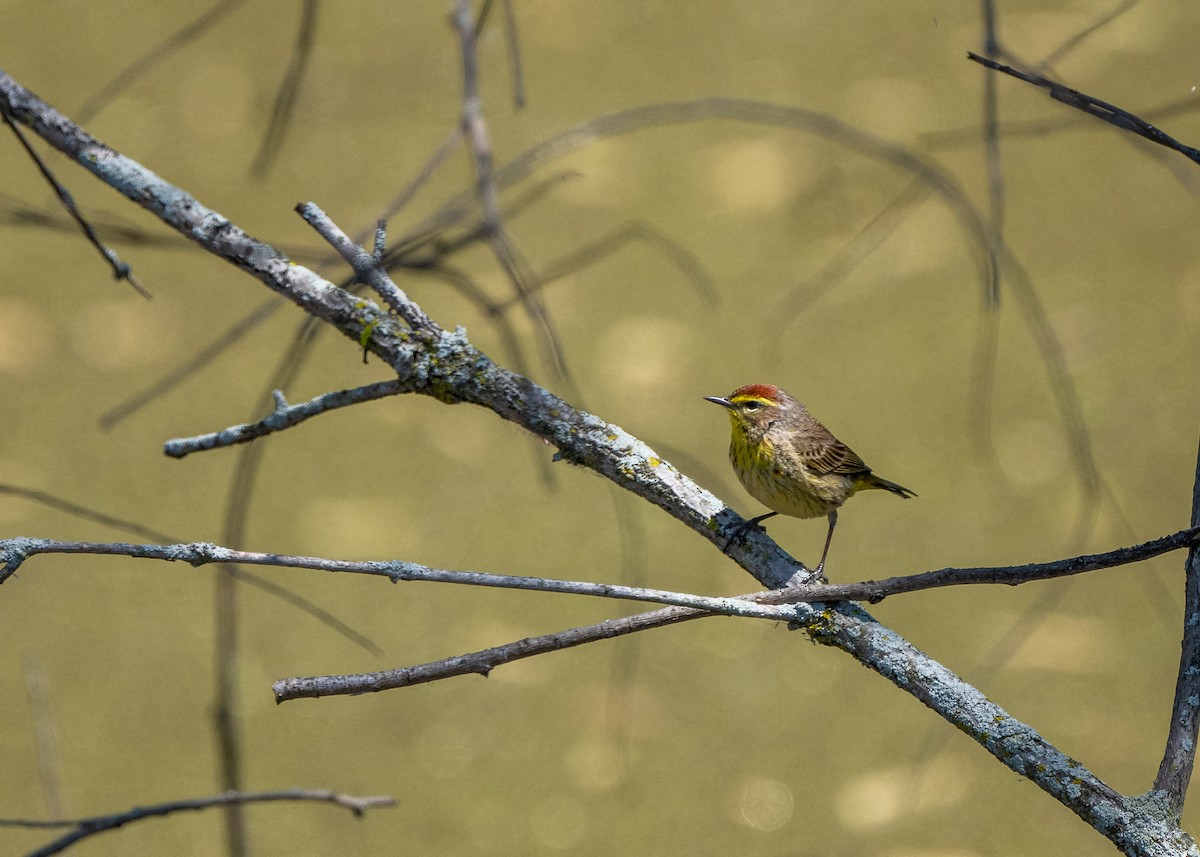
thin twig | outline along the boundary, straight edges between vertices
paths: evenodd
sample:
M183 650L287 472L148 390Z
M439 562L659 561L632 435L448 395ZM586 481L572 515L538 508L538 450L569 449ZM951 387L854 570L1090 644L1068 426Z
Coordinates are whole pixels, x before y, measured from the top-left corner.
M89 241L109 264L113 271L115 279L128 281L134 289L146 299L151 299L152 295L140 282L128 264L120 260L116 253L105 245L99 238L91 224L80 213L70 192L59 182L54 174L28 141L18 125L10 117L7 109L0 103L0 116L10 129L44 178L52 187L63 206L80 227Z
M461 123L464 135L473 156L477 176L476 187L483 212L482 224L494 256L505 272L530 319L538 327L558 375L570 383L570 377L562 347L545 305L532 290L533 280L519 252L505 228L502 218L490 139L484 119L479 83L477 44L478 29L472 20L470 0L455 0L452 18L460 39L463 73L462 106Z
M513 0L502 0L503 4L505 31L513 90L513 100L515 108L519 110L526 106L526 92L524 80L523 64L514 5Z
M43 539L16 538L0 540L1 583L14 573L30 557L42 554L82 554L131 557L183 562L196 567L212 564L233 564L306 569L384 577L395 583L403 581L423 581L601 597L685 606L715 614L783 621L794 620L795 610L787 608L761 607L746 601L763 593L737 598L711 597L609 584L439 569L404 561L350 561L239 550L201 542L164 545L67 541ZM820 600L800 597L792 600Z
M916 574L858 583L822 585L816 589L821 597L807 600L835 601L850 600L875 603L893 595L955 585L998 584L1014 586L1036 581L1053 579L1143 561L1181 548L1193 548L1200 539L1200 524L1151 541L1098 554L1084 555L1042 563L1001 567L948 568Z
M1005 138L1022 137L1040 137L1083 129L1100 129L1089 118L1075 114L1059 114L1042 118L1005 121L998 130ZM933 150L975 145L981 138L981 129L978 125L921 133L917 139L926 147ZM1194 96L1186 96L1144 111L1144 117L1160 120L1188 114L1200 110L1200 104Z
M251 174L261 177L267 172L279 149L292 116L303 78L311 57L316 28L317 12L320 0L304 0L300 25L287 71L277 91L266 130L251 168Z
M1005 203L1003 166L1000 153L999 118L998 99L995 75L984 74L983 112L982 126L984 134L985 154L988 182L988 194L989 210L988 227L992 235L993 244L997 244L1004 232L1004 221ZM1000 48L994 4L991 0L983 0L983 50L988 57L998 56ZM990 305L995 306L1000 301L999 284L997 280L995 292L990 296Z
M314 202L296 205L296 210L342 257L355 271L356 276L376 291L392 309L398 313L414 330L436 331L441 329L394 282L373 254L352 241Z
M261 437L290 428L318 415L332 410L405 392L407 388L396 379L323 394L296 405L288 404L280 391L275 391L275 406L270 414L255 422L231 426L223 430L189 438L172 439L164 443L164 454L174 458L182 458L192 453L246 443Z
M183 26L179 30L132 62L105 84L74 114L80 124L89 122L118 94L157 64L222 20L227 13L244 4L247 0L222 0L211 8Z
M210 363L280 309L286 305L275 296L254 309L189 358L162 377L101 415L100 426L106 430L112 429L120 422L166 393Z
M1162 760L1154 784L1154 791L1165 793L1170 814L1176 822L1180 819L1195 761L1197 734L1200 727L1200 550L1194 542L1189 550L1185 567L1185 598L1182 648L1168 735ZM1200 526L1200 452L1198 452L1193 491L1192 527Z
M706 611L677 607L668 607L662 609L526 639L425 664L365 674L285 678L275 682L272 686L277 703L306 698L317 698L335 695L354 695L413 686L458 676L474 674L486 677L494 668L523 659L603 640L612 639L651 629L716 615Z
M75 828L61 837L30 853L27 857L45 857L60 853L78 841L97 834L117 829L130 823L180 812L253 803L286 801L327 803L347 809L356 817L362 817L368 810L394 806L397 800L390 796L357 796L325 790L288 789L284 790L257 792L227 792L212 796L179 800L135 808L118 813L78 819L45 821L18 819L0 819L0 826L40 829L69 826Z
M1039 67L1044 69L1052 67L1091 36L1127 12L1138 4L1141 0L1123 0L1110 10L1099 17L1093 22L1065 40L1038 63Z
M1200 150L1182 143L1141 118L1123 109L1034 73L1022 71L969 52L968 58L986 67L1015 77L1028 83L1047 89L1052 98L1120 128L1131 132L1153 142L1179 152L1200 165Z
M543 268L536 278L534 289L539 292L553 283L597 262L636 242L642 242L661 254L677 267L710 305L717 305L720 299L718 292L699 258L681 244L650 225L639 220L623 224L552 261ZM489 304L485 309L490 315L503 314L518 301L515 296Z

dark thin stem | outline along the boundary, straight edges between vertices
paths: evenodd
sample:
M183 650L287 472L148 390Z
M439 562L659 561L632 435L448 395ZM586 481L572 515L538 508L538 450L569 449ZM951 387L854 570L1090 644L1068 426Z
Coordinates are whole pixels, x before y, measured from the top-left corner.
M1200 538L1200 524L1187 529L1138 545L1120 548L1100 554L1085 555L1048 562L1004 567L948 568L911 575L847 584L827 584L816 587L803 587L798 590L807 594L800 601L833 601L850 600L876 603L889 596L947 586L975 584L1000 584L1014 586L1038 580L1048 580L1143 561L1187 546L1193 551Z
M986 67L1012 76L1031 84L1047 89L1052 98L1125 130L1158 144L1179 152L1200 165L1200 149L1185 145L1141 118L1121 108L1036 74L1019 70L969 52L968 58Z
M477 175L476 188L483 214L482 224L494 256L504 270L529 318L538 327L555 370L564 381L571 382L562 347L545 306L532 290L532 279L527 266L506 230L501 214L492 145L483 114L482 98L479 83L479 66L476 44L479 32L471 18L469 0L456 0L452 17L460 38L462 61L462 103L461 126L472 155Z
M135 821L164 816L183 811L193 811L216 807L228 808L249 803L284 801L308 801L329 803L347 809L360 818L368 809L395 806L395 799L389 796L359 797L322 790L290 789L270 792L229 792L209 797L186 799L136 808L113 814L66 821L36 822L19 819L0 819L0 826L41 828L70 826L74 829L48 844L30 853L29 857L47 857L60 853L78 841L99 833L115 830Z
M1154 785L1154 790L1165 792L1171 817L1177 821L1182 814L1185 798L1194 764L1198 726L1200 726L1200 613L1200 552L1194 542L1189 550L1186 565L1184 627L1180 665L1165 751ZM1200 526L1200 451L1198 453L1193 492L1192 527Z
M278 89L267 128L251 169L252 174L260 177L265 174L278 151L293 113L300 86L311 57L316 25L319 0L304 0L300 28L287 71Z
M503 0L504 19L510 69L512 80L514 105L518 110L526 106L526 94L523 68L517 24L514 7L512 0Z
M244 4L246 0L223 0L213 7L185 25L165 40L152 48L127 66L90 98L77 112L76 121L82 124L90 121L118 94L160 62L190 42L196 39L237 7Z
M118 280L126 280L144 297L149 299L153 296L139 281L128 264L121 261L115 252L103 244L92 226L80 213L70 192L59 182L54 174L28 141L18 125L9 115L8 111L0 104L0 116L9 127L44 178L52 187L63 206L80 227L87 238L96 248L113 269L114 278Z
M1005 209L1004 176L1000 153L998 94L996 84L996 75L984 73L983 123L988 183L989 215L989 228L993 235L993 241L997 243L1003 233ZM990 57L995 57L999 50L999 39L997 34L994 7L991 0L984 0L984 53ZM990 297L990 303L993 307L1000 301L998 287Z
M1098 18L1091 24L1074 34L1058 46L1039 63L1039 67L1048 68L1053 66L1081 44L1092 35L1124 14L1138 4L1141 0L1124 0L1111 10Z
M239 719L240 710L239 677L238 583L233 567L221 566L215 582L214 601L215 632L214 637L214 682L212 720L216 740L219 783L225 791L240 791L243 783L243 739ZM233 857L248 854L245 815L242 804L234 803L226 807L224 816L227 853Z
M176 388L181 382L194 375L255 329L263 322L286 304L277 298L271 298L249 313L180 365L142 390L105 412L100 419L101 429L110 430L122 421L166 393Z

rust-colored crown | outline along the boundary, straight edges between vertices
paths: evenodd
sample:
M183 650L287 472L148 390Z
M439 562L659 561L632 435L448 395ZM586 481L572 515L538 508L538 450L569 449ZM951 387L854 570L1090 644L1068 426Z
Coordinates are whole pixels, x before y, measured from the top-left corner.
M741 387L730 394L729 398L746 397L765 399L774 402L779 402L782 398L781 391L777 386L765 384L752 384Z

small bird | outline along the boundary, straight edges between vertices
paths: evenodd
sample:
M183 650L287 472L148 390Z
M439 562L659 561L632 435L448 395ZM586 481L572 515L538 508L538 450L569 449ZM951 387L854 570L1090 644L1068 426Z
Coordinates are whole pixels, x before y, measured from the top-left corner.
M725 398L705 396L706 400L728 409L732 430L729 455L734 471L749 494L772 510L747 522L750 528L779 513L804 519L826 515L830 525L816 575L821 576L838 516L837 511L850 496L863 489L884 489L906 499L917 495L912 490L875 475L862 459L814 418L802 403L775 385L754 384L741 387Z

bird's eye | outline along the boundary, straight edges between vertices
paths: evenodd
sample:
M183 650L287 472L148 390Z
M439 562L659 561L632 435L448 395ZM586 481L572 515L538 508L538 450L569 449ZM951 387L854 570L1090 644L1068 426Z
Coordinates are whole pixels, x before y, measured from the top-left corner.
M743 408L748 411L754 411L758 410L761 406L760 402L751 400L744 403Z

